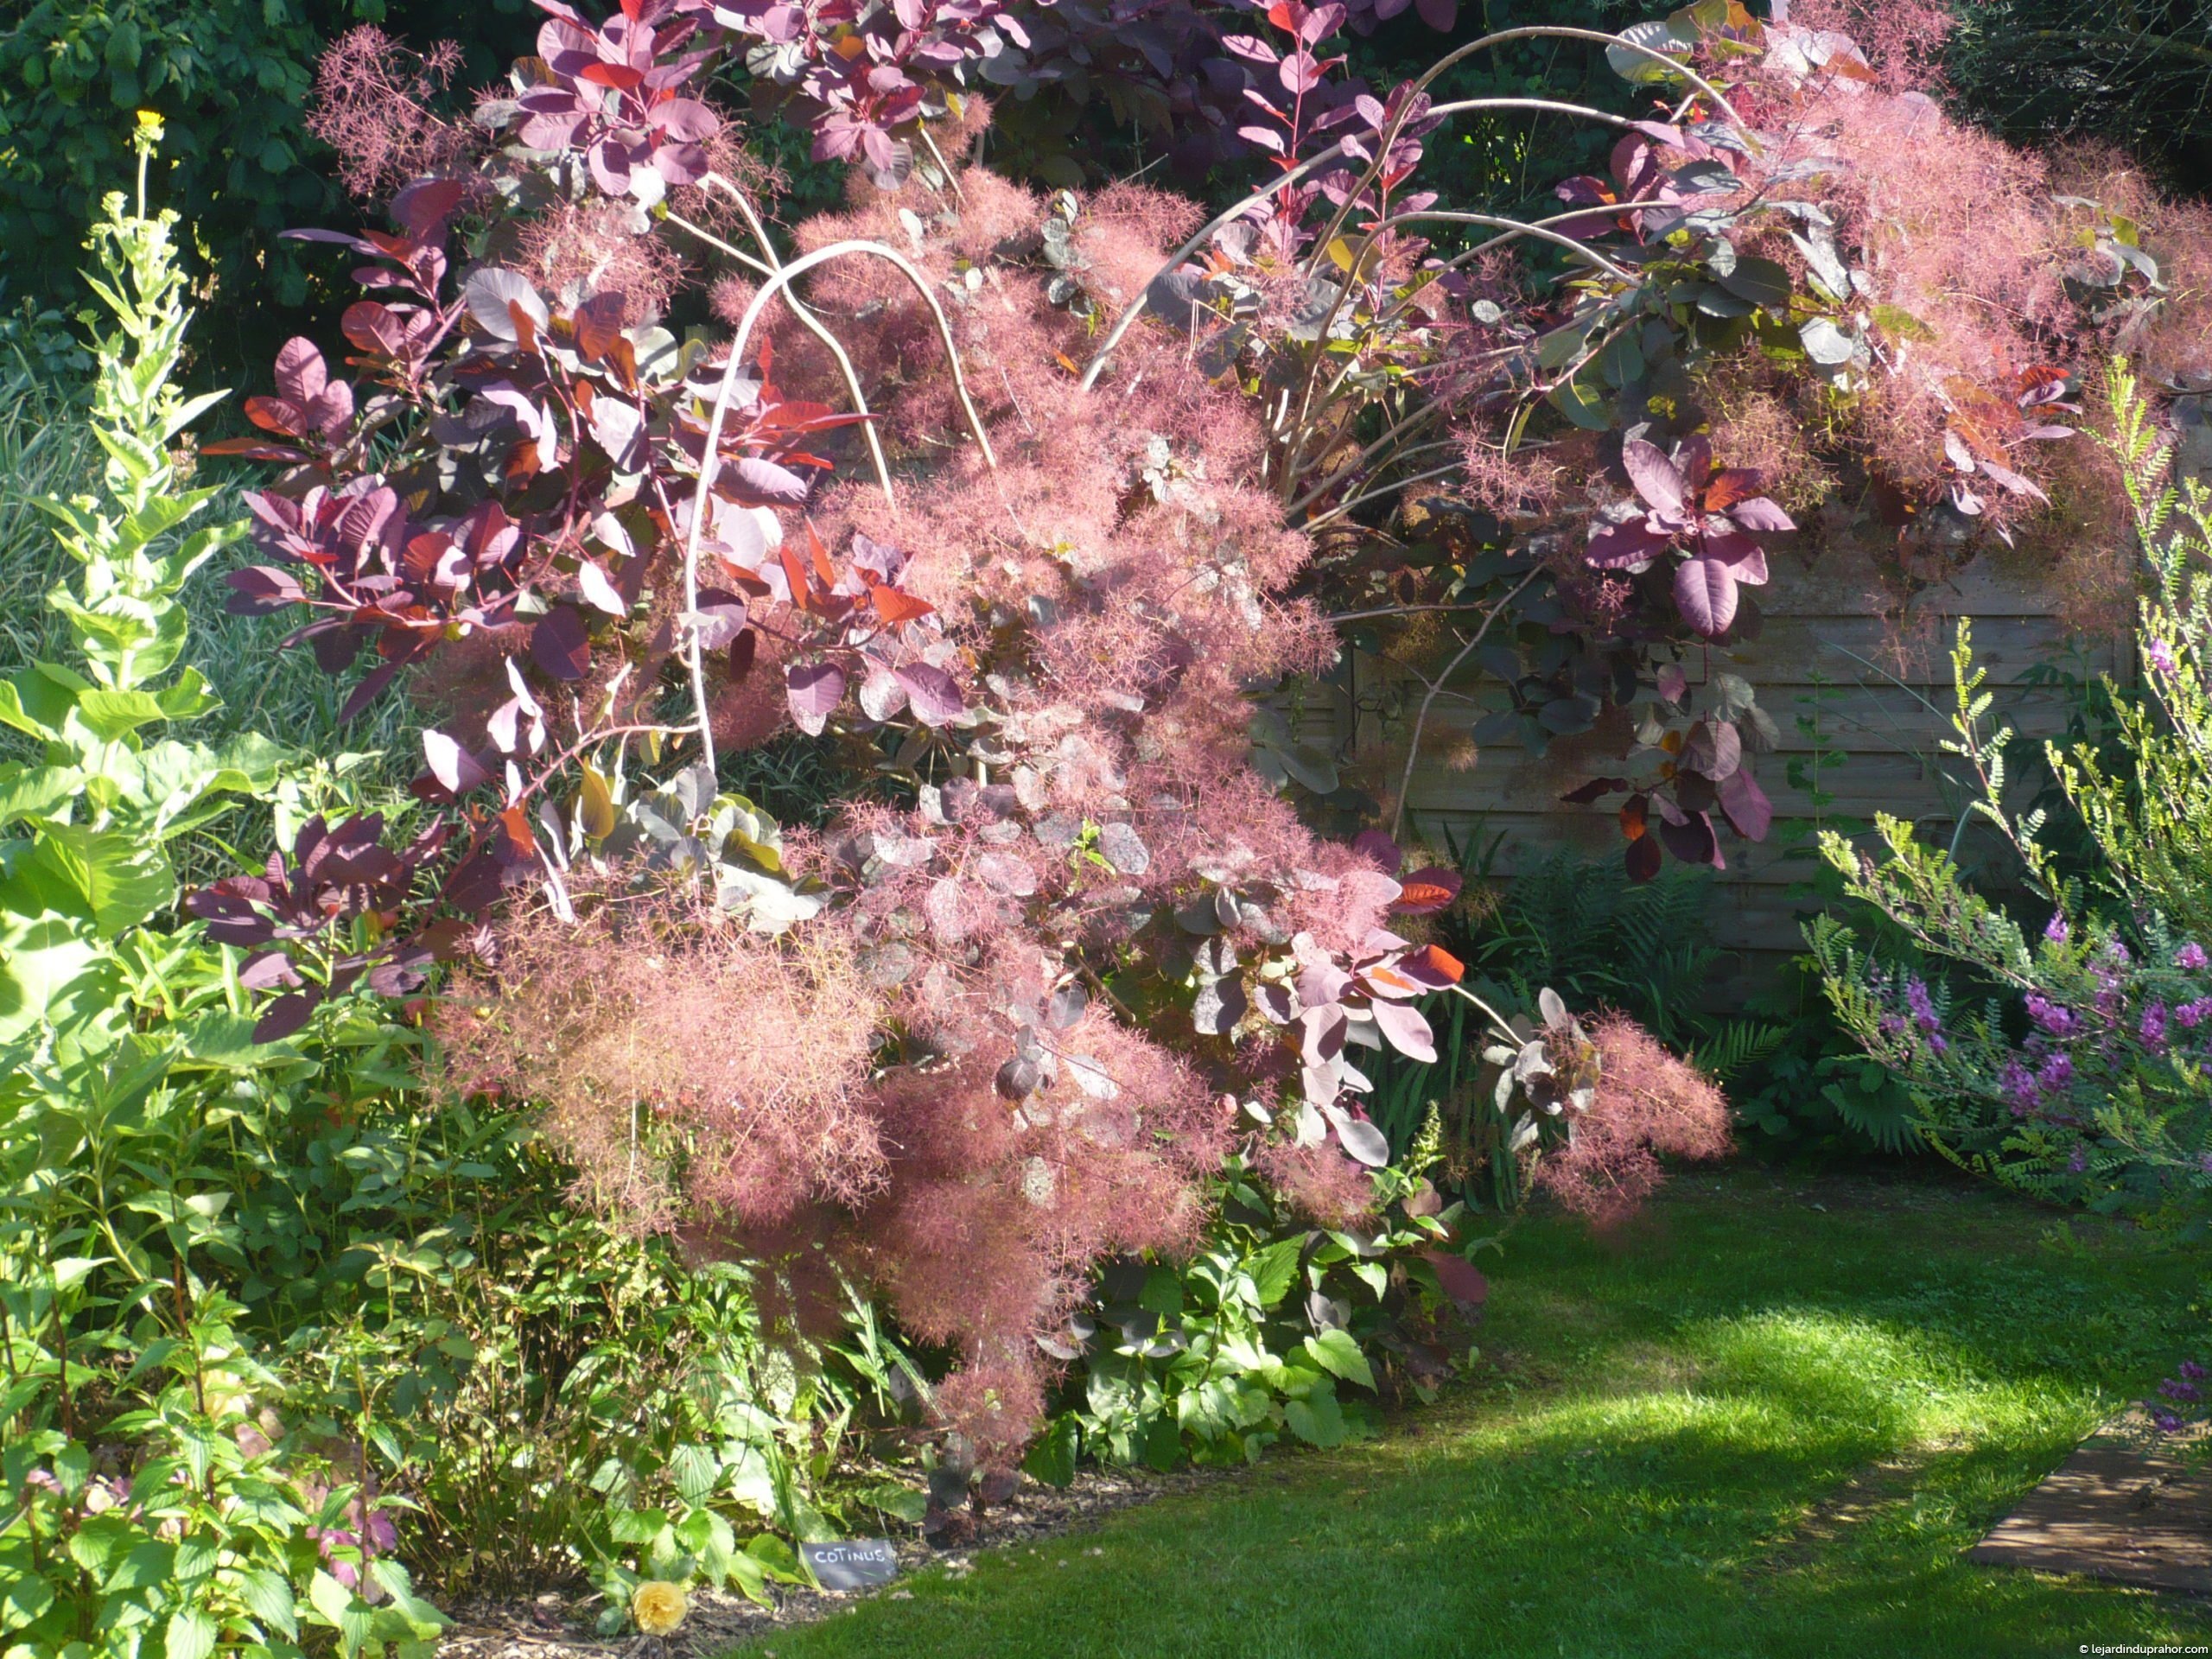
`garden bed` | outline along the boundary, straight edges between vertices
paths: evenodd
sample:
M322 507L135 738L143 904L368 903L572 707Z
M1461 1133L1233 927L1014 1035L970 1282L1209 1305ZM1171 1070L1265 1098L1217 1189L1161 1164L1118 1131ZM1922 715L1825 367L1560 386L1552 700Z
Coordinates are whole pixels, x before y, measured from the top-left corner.
M657 1659L713 1659L738 1643L763 1637L770 1631L817 1622L872 1596L910 1599L913 1591L900 1581L927 1567L955 1580L971 1571L978 1551L1035 1553L1047 1541L1065 1542L1056 1554L1065 1566L1075 1553L1100 1556L1103 1548L1078 1539L1109 1516L1164 1496L1194 1491L1224 1478L1225 1471L1187 1470L1163 1475L1151 1471L1089 1468L1063 1489L1023 1477L1014 1496L1002 1504L961 1516L957 1542L939 1549L923 1539L917 1526L891 1538L899 1561L899 1580L879 1590L850 1592L772 1585L770 1608L727 1591L695 1591L683 1626L667 1638L595 1637L590 1626L597 1608L552 1592L529 1600L480 1603L461 1607L439 1650L448 1659L567 1659L567 1656L652 1655Z

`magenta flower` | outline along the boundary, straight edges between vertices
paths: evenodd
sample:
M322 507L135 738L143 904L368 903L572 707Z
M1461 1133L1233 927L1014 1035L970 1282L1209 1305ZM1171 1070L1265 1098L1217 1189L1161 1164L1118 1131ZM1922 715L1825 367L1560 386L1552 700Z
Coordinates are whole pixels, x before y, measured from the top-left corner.
M2176 967L2190 970L2200 970L2212 963L2212 959L2201 944L2191 941L2183 944L2176 953L2174 959Z
M2063 1039L2079 1033L2082 1023L2079 1016L2068 1007L2052 1002L2040 994L2031 992L2024 1001L2026 1011L2036 1024L2054 1037Z
M2139 1035L2145 1046L2154 1048L2161 1047L2166 1040L2168 1013L2166 1006L2162 1001L2152 1001L2143 1008L2139 1023Z

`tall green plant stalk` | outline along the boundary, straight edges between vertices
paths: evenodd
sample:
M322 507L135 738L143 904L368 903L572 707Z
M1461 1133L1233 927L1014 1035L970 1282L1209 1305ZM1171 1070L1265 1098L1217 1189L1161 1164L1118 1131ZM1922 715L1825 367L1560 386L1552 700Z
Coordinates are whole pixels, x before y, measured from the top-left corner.
M2173 454L2124 361L2112 371L2110 448L2120 465L2147 580L2137 623L2142 695L2119 696L2117 766L2084 743L2044 750L2067 807L2078 816L2100 857L2089 883L2067 878L2044 844L2046 812L2008 804L2003 753L2012 733L1997 720L1962 621L1955 657L1956 704L1948 751L1964 760L1980 791L1972 808L2008 842L2050 919L2017 915L1967 886L1950 851L1919 842L1910 824L1885 815L1877 821L1878 848L1864 852L1830 830L1821 845L1852 896L1875 905L1934 960L1960 965L1999 992L1979 1008L1955 1007L1945 988L1861 952L1849 930L1827 920L1810 933L1832 1005L1869 1054L1909 1082L1930 1141L1968 1166L2049 1197L2200 1208L2212 1198L2212 488L2175 472Z

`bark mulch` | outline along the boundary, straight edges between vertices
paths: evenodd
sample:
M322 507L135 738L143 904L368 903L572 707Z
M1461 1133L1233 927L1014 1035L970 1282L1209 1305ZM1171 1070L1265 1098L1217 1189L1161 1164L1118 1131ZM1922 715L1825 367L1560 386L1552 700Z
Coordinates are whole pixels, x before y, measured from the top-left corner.
M844 1593L785 1585L769 1586L775 1605L766 1609L736 1593L693 1588L684 1624L667 1637L598 1637L592 1630L598 1603L551 1592L531 1599L465 1604L451 1611L454 1624L440 1644L441 1659L715 1659L737 1644L785 1628L820 1620L866 1595L903 1597L912 1594L895 1579L888 1586ZM964 1512L959 1519L969 1523L957 1541L939 1548L924 1541L918 1528L901 1528L892 1538L903 1577L932 1564L956 1574L967 1573L977 1551L1018 1547L1086 1530L1111 1513L1218 1479L1217 1471L1185 1470L1166 1476L1147 1471L1090 1469L1063 1490L1023 1478L1011 1498L979 1514Z

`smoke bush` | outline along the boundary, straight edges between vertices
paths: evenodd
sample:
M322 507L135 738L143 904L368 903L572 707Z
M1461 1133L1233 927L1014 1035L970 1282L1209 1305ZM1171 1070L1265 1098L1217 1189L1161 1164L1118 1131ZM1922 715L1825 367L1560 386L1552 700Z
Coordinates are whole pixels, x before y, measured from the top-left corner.
M1593 1022L1590 1033L1603 1063L1601 1079L1588 1109L1575 1118L1567 1143L1540 1156L1533 1182L1572 1211L1601 1223L1618 1222L1638 1208L1662 1178L1660 1155L1707 1160L1724 1155L1731 1148L1731 1110L1719 1089L1695 1067L1674 1055L1636 1022L1620 1014L1608 1014Z
M1395 579L1376 516L1439 448L1481 454L1475 486L1522 542L1437 601L1487 611L1453 667L1529 593L1556 649L1515 684L1514 720L1552 736L1591 730L1606 704L1637 702L1638 775L1593 779L1574 798L1625 790L1630 868L1722 861L1721 829L1762 836L1772 812L1746 760L1764 728L1751 687L1725 672L1694 693L1672 656L1687 638L1739 638L1789 517L1720 433L1810 499L1774 410L1846 434L1915 512L2006 519L2074 383L2028 346L2063 321L2056 226L2027 165L1875 80L1848 44L1701 7L1624 65L1688 88L1670 120L1628 124L1606 178L1568 181L1569 229L1475 216L1498 244L1446 256L1415 175L1446 107L1411 82L1381 98L1332 77L1343 8L1283 4L1222 41L1248 110L1238 139L1278 170L1222 216L1139 186L1044 197L974 162L987 114L965 75L1013 86L1051 54L1011 8L907 6L852 29L680 0L632 0L601 26L546 0L538 48L475 113L495 143L397 191L393 233L298 233L350 251L368 296L343 314L349 380L308 340L287 342L242 452L283 469L249 499L264 563L231 575L240 609L304 611L299 636L334 673L372 656L346 705L363 709L411 670L441 714L414 785L442 823L435 889L379 936L376 961L293 959L282 918L264 918L265 1039L316 1018L335 976L454 959L464 982L444 1019L457 1072L540 1101L595 1195L639 1224L779 1265L799 1299L842 1273L883 1292L907 1327L961 1357L943 1402L992 1459L1011 1455L1096 1264L1114 1255L1187 1248L1204 1222L1202 1182L1233 1147L1319 1217L1350 1222L1389 1146L1363 1111L1362 1048L1434 1058L1419 996L1457 986L1459 963L1395 930L1452 901L1458 877L1403 866L1389 835L1333 846L1303 823L1287 791L1335 783L1251 697L1334 659L1330 607ZM1624 1078L1602 1098L1600 1052L1552 998L1541 1031L1488 1016L1516 1134L1586 1116L1560 1179L1601 1209L1649 1180L1652 1149L1697 1150L1711 1102L1613 1027ZM824 156L859 163L844 208L772 238L772 181L732 171L733 124L702 92L734 52L789 89ZM820 835L791 838L717 776L721 753L795 731L818 741L855 785ZM1751 355L1734 425L1710 425L1681 391ZM696 281L722 325L680 339L656 318ZM1533 237L1572 264L1559 283L1503 261ZM1935 195L1937 162L1976 169L1975 208Z

